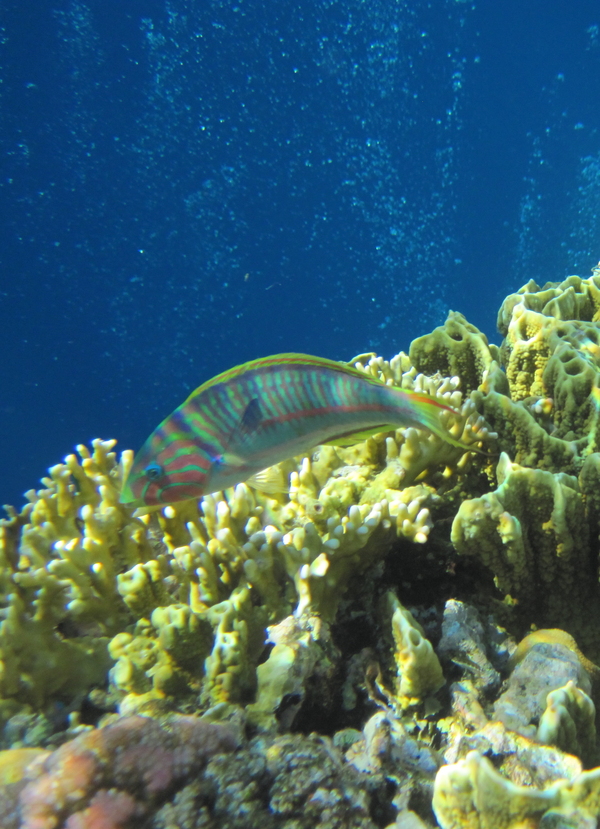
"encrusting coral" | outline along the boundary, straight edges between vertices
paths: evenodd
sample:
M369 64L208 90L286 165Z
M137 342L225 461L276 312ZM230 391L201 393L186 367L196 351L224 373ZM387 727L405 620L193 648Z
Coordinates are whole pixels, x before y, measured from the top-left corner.
M507 374L498 380L498 372L489 367L486 378L471 397L478 410L499 436L500 446L522 465L572 473L578 473L584 458L600 449L600 412L597 395L600 366L600 318L599 313L600 269L596 268L588 280L573 275L561 283L549 283L540 289L533 281L504 301L498 316L498 327L505 338L499 353Z
M486 371L490 369L494 362L501 360L498 347L489 343L484 334L466 320L462 314L450 311L444 325L437 328L431 333L421 336L411 343L409 357L412 364L418 371L427 374L439 373L460 378L462 391L470 392L478 388Z
M497 490L462 502L452 524L451 539L459 555L477 556L494 575L496 585L503 594L515 601L539 624L552 623L579 633L584 630L590 609L599 607L595 572L590 553L589 526L586 519L584 502L577 479L566 474L526 468L514 463L503 452L496 469L498 484ZM593 632L588 630L588 641Z
M594 724L600 640L595 622L600 606L600 272L538 287L533 281L504 301L498 318L504 341L498 348L458 313L389 361L367 353L350 363L387 383L433 395L454 410L441 413L443 426L471 452L413 427L379 434L351 447L320 446L305 457L292 458L269 470L278 492L269 495L246 484L140 516L119 502L120 485L132 462L132 453L114 454L114 441L95 441L53 468L23 510L0 522L0 727L10 773L0 778L0 813L3 826L77 829L82 826L209 829L213 826L247 827L432 827L434 811L442 829L589 829L600 809L599 770L582 771L599 760ZM75 801L61 787L62 768L79 774L81 797ZM249 740L230 730L212 732L211 722L243 721ZM109 745L112 735L132 764L127 778ZM166 757L165 786L150 790L159 755ZM333 738L287 734L291 729L334 732ZM122 718L85 726L117 708ZM519 637L529 633L517 648L496 620ZM224 737L214 757L208 733ZM205 719L181 718L171 711L202 713ZM186 728L192 743L182 748Z

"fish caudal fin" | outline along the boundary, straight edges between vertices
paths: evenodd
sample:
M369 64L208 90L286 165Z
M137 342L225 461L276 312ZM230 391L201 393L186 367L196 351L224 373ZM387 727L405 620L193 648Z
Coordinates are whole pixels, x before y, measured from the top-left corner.
M466 451L475 452L481 452L478 448L471 446L456 438L451 434L446 426L441 422L441 414L446 411L460 418L460 412L440 402L428 395L416 392L400 391L413 412L415 424L424 427L448 443Z

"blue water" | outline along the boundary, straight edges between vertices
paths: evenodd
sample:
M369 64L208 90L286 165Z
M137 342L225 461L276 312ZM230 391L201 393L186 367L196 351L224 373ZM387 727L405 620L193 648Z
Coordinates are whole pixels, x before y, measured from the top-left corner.
M77 444L97 436L118 438L120 447L138 448L151 430L200 382L233 364L276 351L299 350L343 360L368 349L390 356L443 321L449 308L460 311L496 341L495 316L501 299L530 278L558 280L575 271L586 277L600 257L600 13L598 2L543 0L343 0L240 0L236 2L124 0L0 2L0 144L0 448L2 463L0 502L21 503L23 493Z

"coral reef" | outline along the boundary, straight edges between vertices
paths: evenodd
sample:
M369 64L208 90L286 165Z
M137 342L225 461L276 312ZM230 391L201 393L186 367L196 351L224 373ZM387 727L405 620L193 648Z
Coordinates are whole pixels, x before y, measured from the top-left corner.
M379 434L350 447L322 446L270 469L271 494L246 484L142 515L119 503L119 490L133 457L127 450L117 457L113 441L96 441L51 469L25 507L0 522L0 747L0 824L8 829L165 829L349 827L360 829L453 829L591 829L600 810L600 757L595 724L600 660L600 434L600 270L587 280L576 276L540 287L532 281L504 301L497 320L504 341L497 347L458 313L389 361L372 354L358 355L350 364L390 384L433 395L454 410L442 413L443 425L462 447L413 427Z
M516 665L525 658L534 646L543 643L562 645L571 651L577 658L588 675L593 679L600 679L600 668L581 652L574 637L560 629L537 629L523 638L510 656L508 663L509 670L513 670Z
M116 459L113 441L94 441L92 454L84 447L51 470L42 490L28 493L29 505L2 522L2 593L4 608L0 631L0 719L46 709L57 701L73 709L90 688L104 685L109 668L113 697L121 701L121 711L131 712L170 698L197 700L202 708L251 701L257 686L257 666L266 641L266 627L280 622L293 611L295 617L316 616L330 623L351 580L383 558L397 536L424 544L432 526L429 508L437 502L436 485L466 475L469 454L425 432L410 429L370 439L350 449L319 448L313 456L280 464L280 476L290 480L288 493L269 498L243 483L229 491L167 508L156 516L136 517L118 501L119 488L132 460L130 451ZM403 354L389 362L373 357L356 365L390 383L431 393L456 408L459 414L444 413L449 431L468 445L478 446L488 433L469 400L463 403L455 381L418 376Z

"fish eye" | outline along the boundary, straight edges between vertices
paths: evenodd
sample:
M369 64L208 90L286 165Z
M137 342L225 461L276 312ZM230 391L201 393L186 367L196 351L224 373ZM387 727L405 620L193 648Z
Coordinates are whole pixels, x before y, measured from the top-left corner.
M162 477L164 473L162 467L157 463L150 463L144 470L146 477L150 482L155 481Z

